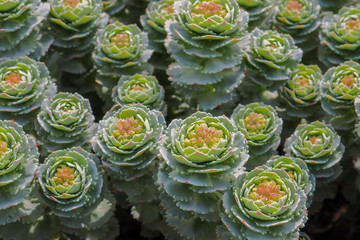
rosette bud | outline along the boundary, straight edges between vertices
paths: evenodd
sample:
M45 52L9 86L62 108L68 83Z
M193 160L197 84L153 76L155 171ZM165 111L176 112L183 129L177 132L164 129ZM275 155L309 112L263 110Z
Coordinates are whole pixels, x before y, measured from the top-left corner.
M284 109L283 113L288 119L295 118L304 118L313 116L320 112L319 103L321 98L320 91L320 84L323 77L320 68L316 65L306 65L300 64L291 74L289 79L284 86L280 89L279 94L283 101L283 105Z
M341 142L341 138L332 127L319 121L316 121L309 124L302 124L297 127L295 131L285 143L284 150L287 155L304 160L308 166L311 173L315 175L316 178L323 179L329 182L337 178L341 172L341 167L339 163L343 156L344 152L344 146Z
M322 95L321 104L323 109L331 116L330 123L337 129L348 130L353 128L356 117L354 106L354 102L360 91L360 64L352 61L347 61L339 66L328 69L324 75L324 79L321 83L321 97Z
M318 58L329 68L335 65L338 65L347 60L351 60L358 61L360 58L360 7L355 5L356 6L343 7L337 14L324 16L322 21L320 38L321 44L318 53Z
M78 94L59 93L50 99L45 99L37 116L37 120L34 128L37 130L38 139L44 144L46 149L50 151L54 151L72 147L81 146L90 141L91 138L96 131L96 126L89 101Z
M250 45L245 54L248 65L246 72L246 77L259 85L264 86L270 90L275 90L284 85L289 78L289 74L295 69L300 62L302 57L302 50L298 48L290 35L278 33L279 32L268 30L264 31L256 29L252 32Z
M144 105L151 109L155 109L165 113L166 107L164 100L164 91L163 87L159 85L158 80L153 76L141 75L137 74L132 76L123 75L119 80L118 84L113 89L112 95L113 101L122 106L128 104L135 103L139 103Z
M240 104L233 112L231 117L237 127L244 135L248 142L250 158L245 166L249 170L261 165L273 155L277 153L277 149L280 143L280 135L282 128L282 119L278 117L276 110L272 106L261 103L253 103L245 106Z

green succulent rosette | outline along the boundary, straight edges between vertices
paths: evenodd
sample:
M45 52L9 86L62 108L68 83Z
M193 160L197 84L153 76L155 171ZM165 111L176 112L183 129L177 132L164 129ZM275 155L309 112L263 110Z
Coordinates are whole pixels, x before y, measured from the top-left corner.
M240 104L235 108L231 117L232 120L235 124L239 131L243 133L248 142L250 158L245 166L248 169L253 169L256 167L261 165L273 155L277 153L277 149L280 143L280 135L282 128L282 119L278 117L276 110L272 106L261 103L252 103L245 106Z
M292 37L287 34L282 34L275 31L268 30L264 31L256 29L251 34L251 39L250 44L245 54L247 62L246 77L257 84L265 87L270 90L274 90L278 89L286 83L289 79L289 74L295 69L302 59L302 50L296 46Z
M307 165L304 160L287 156L274 156L266 162L267 166L274 169L282 169L287 172L290 177L297 186L302 189L309 199L313 193L315 189L315 178L310 172Z
M62 230L66 233L74 234L84 239L90 236L95 232L103 239L110 233L106 231L106 227L102 228L109 220L113 214L115 206L115 201L113 196L107 189L103 174L101 169L100 162L96 155L88 153L79 147L56 151L50 154L40 166L37 175L39 186L39 194L40 200L50 208L55 216L59 218Z
M0 5L0 60L11 58L28 56L31 58L38 60L45 55L53 40L51 36L42 29L42 25L44 20L50 11L48 3L43 3L39 0L1 0Z
M244 49L249 41L246 35L246 31L248 20L248 15L244 10L240 9L235 0L183 0L174 2L174 8L175 20L168 20L164 26L168 36L165 40L165 47L175 61L168 69L167 72L174 87L185 100L190 97L193 102L189 105L198 105L197 109L204 110L208 110L213 109L222 104L227 103L234 99L235 95L235 89L241 82L244 77L242 59Z
M166 106L164 100L164 95L165 93L163 87L159 85L157 78L153 76L143 75L136 74L131 76L123 75L119 80L117 86L113 87L112 97L113 101L121 106L134 103L139 103L144 105L151 109L155 109L160 111L165 114L166 110Z
M313 116L322 111L319 107L321 98L320 89L320 84L323 78L322 73L320 69L317 65L306 65L300 64L291 74L289 79L284 86L280 89L279 94L283 102L283 106L284 108L283 113L288 119L295 118L304 118Z
M35 115L43 100L54 95L56 91L56 87L50 78L48 70L44 64L26 57L16 59L9 59L0 63L0 118L3 119L14 120L23 125L34 119L36 115Z
M5 230L8 225L17 221L21 223L27 223L33 220L30 215L34 216L42 212L41 211L35 197L32 193L34 186L34 176L39 164L39 153L33 138L26 134L21 126L12 121L8 121L0 120L0 196L1 194L0 203L0 225L2 228L5 224Z
M173 7L176 0L161 0L156 2L150 2L146 10L145 15L140 16L140 22L144 29L148 33L149 39L149 48L154 49L154 53L151 59L151 63L158 68L166 70L168 66L171 62L171 59L164 46L164 41L166 37L165 22L170 19L175 19L174 11Z
M103 11L107 12L110 16L112 16L118 14L125 6L125 4L123 0L102 0L103 7Z
M345 130L353 129L356 116L354 105L355 98L357 97L360 92L360 64L352 61L347 61L339 66L328 69L324 75L324 79L321 83L321 102L322 108L331 116L330 122L336 129Z
M97 71L96 81L99 85L101 95L111 95L111 90L117 83L119 78L123 75L129 75L145 73L151 74L152 70L150 66L147 62L151 57L153 50L148 49L148 40L147 33L143 32L135 25L125 25L119 22L115 22L108 25L97 33L96 38L96 45L95 50L93 53L93 58Z
M330 125L317 121L307 124L302 124L298 126L293 134L289 137L285 143L284 150L287 155L304 160L310 171L316 178L328 181L329 182L337 178L341 172L341 167L339 163L343 156L344 152L344 146L341 142L341 138Z
M321 24L320 12L321 8L317 0L281 0L277 10L276 18L274 20L274 25L277 30L282 33L286 33L291 35L297 45L304 51L310 51L318 46L318 30Z
M55 39L53 45L63 56L64 60L69 60L81 57L91 51L95 33L99 25L101 26L103 21L107 22L106 17L101 15L103 5L101 0L49 0L51 10L48 18L48 22L51 28L51 31ZM73 72L76 72L75 68Z
M160 155L162 160L157 175L157 183L159 187L162 207L165 209L164 216L168 224L175 229L182 238L191 239L215 239L215 228L218 224L219 216L219 210L218 206L221 200L222 193L229 188L235 174L246 162L248 158L247 142L243 135L229 119L224 116L214 117L210 114L202 112L198 112L193 114L184 120L176 119L171 122L163 137L162 143L160 147Z
M95 152L100 156L105 169L110 176L114 186L118 191L126 193L130 202L135 203L151 201L157 198L156 189L153 183L152 176L152 170L154 166L154 161L159 154L158 149L159 141L166 124L163 116L159 111L150 109L140 104L131 104L116 108L107 113L99 124L99 130L92 140L92 145Z
M62 93L62 92L49 99L45 99L42 104L40 111L37 116L37 120L35 126L38 138L48 151L54 151L73 147L82 146L85 144L90 142L90 140L97 130L97 125L93 122L95 121L89 101L78 94Z
M322 20L320 38L321 44L318 53L318 59L329 68L335 65L338 65L347 60L352 60L356 61L360 60L360 9L358 5L353 5L355 6L343 7L337 14L331 15L329 14L324 16Z
M275 11L274 1L272 0L236 0L240 7L247 11L249 14L249 29L254 29L255 27L269 29L273 18L275 17Z
M303 190L297 186L288 174L282 169L276 169L265 166L261 166L249 172L242 173L237 179L231 189L225 193L223 200L224 213L221 216L224 224L233 236L233 239L278 239L286 240L299 238L299 228L303 227L307 220L306 201L306 196ZM219 238L223 240L229 238Z

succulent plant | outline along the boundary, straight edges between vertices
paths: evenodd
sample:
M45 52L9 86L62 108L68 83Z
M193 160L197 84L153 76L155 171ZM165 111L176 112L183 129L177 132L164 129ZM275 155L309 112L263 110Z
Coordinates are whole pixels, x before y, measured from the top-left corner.
M341 64L340 66L331 68L324 74L324 79L321 83L321 97L322 95L321 103L322 107L331 117L330 122L334 128L344 130L353 129L356 116L354 105L355 99L360 92L360 64L352 61L348 61Z
M31 219L30 215L34 215L35 211L39 211L39 204L32 193L34 186L34 175L38 167L39 155L34 139L25 133L22 127L16 123L11 121L6 121L0 120L0 193L1 197L0 202L0 226L19 221L26 223Z
M270 90L275 90L284 85L289 78L289 74L297 67L302 58L302 50L298 48L290 35L278 33L278 32L269 30L265 31L255 29L251 34L251 39L249 47L245 53L248 65L246 71L246 77L248 78L257 84L265 87Z
M170 57L165 48L164 44L164 40L166 36L166 31L164 27L166 21L170 19L174 19L174 12L173 7L175 0L161 0L157 2L150 2L146 10L146 14L141 16L140 20L141 24L149 36L149 47L155 51L152 56L151 63L158 68L162 69L166 69L171 62Z
M77 93L73 94L65 93L60 92L51 99L45 99L42 104L40 111L37 116L35 127L37 131L38 140L45 145L47 150L52 151L79 146L81 146L90 141L91 138L98 128L94 122L95 119L92 113L92 110L89 101Z
M247 11L249 14L249 29L253 29L257 27L260 28L269 29L271 24L271 22L275 15L275 7L274 5L275 1L271 0L236 0L240 7Z
M89 51L90 51L95 31L97 30L96 23L99 20L102 9L102 0L50 0L51 11L49 17L49 23L55 39L54 44L59 49L65 50L73 56L78 55L82 55Z
M92 145L95 152L100 156L105 169L110 176L114 186L119 191L127 193L130 202L144 202L153 200L158 197L155 190L155 195L148 194L148 201L145 197L148 190L155 188L152 180L152 169L154 165L154 160L159 154L157 147L165 125L165 120L162 114L156 110L152 110L140 104L133 104L129 105L125 105L120 108L116 108L106 114L102 121L99 124L99 130L92 140Z
M318 30L321 24L320 12L321 8L317 0L281 0L277 8L278 8L276 17L274 21L274 25L277 30L282 33L286 33L291 35L298 46L302 48L303 51L310 51L318 46Z
M111 16L116 14L120 12L125 6L125 4L123 0L102 0L103 7L103 11L107 12Z
M282 119L278 117L276 110L272 106L261 103L252 103L245 106L240 104L237 107L233 112L231 118L237 127L244 135L248 142L250 158L245 166L249 170L261 165L273 155L277 153L277 149L280 143L280 135L282 128Z
M27 123L35 118L37 110L44 99L55 95L56 87L50 78L48 70L44 64L31 59L27 57L23 57L16 59L9 59L0 63L0 118L3 119L14 120L21 124Z
M360 117L360 96L357 96L354 103L356 115L357 115L357 119L359 119ZM358 120L355 125L355 134L358 139L360 139L360 123Z
M347 60L352 60L356 61L360 60L360 11L359 6L342 7L337 14L331 15L325 15L322 21L320 38L321 42L320 49L318 56L319 60L324 63L328 67L338 65Z
M157 189L152 178L155 161L159 153L158 147L161 136L166 125L164 117L159 111L150 109L140 104L131 104L118 107L107 113L99 124L99 130L92 140L92 145L94 150L101 158L104 168L110 177L113 185L115 189L121 192L125 192L128 200L144 225L143 228L152 232L156 230L160 230L160 210L158 206L158 196ZM153 213L149 215L149 211Z
M310 173L307 165L304 160L298 158L294 158L287 156L274 156L266 162L267 166L274 169L281 169L285 170L298 187L302 189L308 198L312 195L315 189L315 180L314 176Z
M121 106L128 104L135 103L140 103L146 106L151 109L155 109L165 113L166 107L164 100L164 91L163 87L159 85L157 78L153 76L135 74L131 76L124 75L120 78L117 85L113 89L112 95L113 101Z
M41 29L43 21L47 16L49 12L49 6L47 3L43 3L39 0L0 0L0 60L3 59L28 56L34 59L38 60L45 55L53 40L51 36Z
M299 228L303 227L307 220L306 201L306 196L304 192L292 179L284 170L271 168L265 166L261 166L249 172L245 172L239 175L232 188L225 193L223 200L223 206L225 210L222 216L222 221L235 239L281 239L286 240L299 238ZM229 239L221 237L220 239Z
M307 124L302 124L298 126L293 134L289 137L285 143L284 150L287 155L304 160L308 166L311 173L315 175L316 178L329 182L337 178L341 172L341 167L339 163L343 156L344 152L344 146L341 142L341 138L330 125L317 121Z
M152 70L150 66L147 62L151 57L153 50L148 50L148 40L147 33L142 32L136 25L125 25L119 22L115 22L108 25L103 29L97 33L96 40L96 47L93 53L93 59L97 69L97 75L96 79L101 88L99 93L103 96L107 95L110 96L112 88L117 84L119 78L123 75L130 75L144 73L150 74Z
M248 15L244 10L240 9L235 0L183 0L174 2L174 8L175 20L168 20L165 25L167 36L165 40L165 46L176 62L168 68L167 72L174 86L185 99L191 97L198 109L205 110L213 109L220 105L231 101L235 97L235 93L234 89L239 85L243 78L243 66L242 61L243 51L248 41L246 35L246 31L248 20Z
M112 234L108 232L106 227L102 226L109 221L113 214L114 208L114 199L108 190L104 181L99 159L93 154L88 153L79 147L52 152L40 166L37 174L37 178L40 186L39 190L40 198L52 211L59 218L61 226L64 232L74 234L82 238L91 237L94 233L98 236L103 239Z
M229 188L236 172L244 165L248 158L247 147L247 142L243 135L229 119L224 116L218 117L214 117L210 114L202 112L198 112L193 114L184 120L176 119L171 122L163 138L162 144L160 147L160 155L162 159L157 176L157 183L159 187L161 199L161 203L165 210L164 216L168 224L178 232L182 239L215 239L215 228L218 224L219 216L219 210L218 206L221 200L222 195L221 193Z
M313 116L320 112L319 105L321 97L320 92L320 84L323 77L320 68L316 65L305 65L301 64L295 69L294 69L290 75L290 79L286 83L280 90L279 93L283 102L284 111L283 112L285 116L291 120L291 118L304 118Z

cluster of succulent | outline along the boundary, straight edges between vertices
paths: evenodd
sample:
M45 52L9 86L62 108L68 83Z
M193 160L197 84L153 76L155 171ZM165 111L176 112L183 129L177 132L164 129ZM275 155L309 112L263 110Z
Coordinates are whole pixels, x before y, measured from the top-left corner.
M356 216L360 193L349 190L352 180L360 191L360 161L358 148L360 140L360 1L345 0L48 0L0 0L0 239L8 240L63 239L117 239L124 212L142 224L140 234L148 238L161 235L170 240L236 240L245 239L294 240L322 236L314 226L320 218L310 218L308 227L303 230L309 215L322 214L328 207L323 202L344 204L332 212L331 227L351 208Z
M42 26L50 10L49 4L43 3L39 0L1 0L0 5L0 59L7 59L17 57L22 57L26 56L38 60L45 55L53 41L53 39L47 32L43 31Z

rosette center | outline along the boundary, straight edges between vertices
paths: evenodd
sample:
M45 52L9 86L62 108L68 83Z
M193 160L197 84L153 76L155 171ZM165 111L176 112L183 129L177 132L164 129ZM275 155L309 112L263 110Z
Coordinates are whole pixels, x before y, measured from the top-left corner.
M187 137L184 141L185 146L191 146L195 148L199 148L204 147L211 148L217 145L223 137L223 131L215 128L216 127L209 127L206 123L202 123L200 124L196 124L194 128L188 132Z
M126 33L117 33L116 35L111 38L111 43L119 47L119 48L126 47L130 46L130 38L128 34Z
M215 1L204 1L194 6L196 7L193 8L192 14L196 14L201 15L205 18L207 18L211 17L215 15L223 17L226 15L226 11L224 10L222 5L214 2Z
M6 74L5 77L5 83L11 85L18 85L20 83L21 79L21 74L13 72Z
M52 180L57 184L55 185L60 185L66 187L73 185L76 178L75 168L69 166L61 165L61 167L58 167L56 171L56 172L52 178Z
M144 129L144 123L138 119L136 119L132 116L124 119L120 118L115 126L115 130L113 132L114 138L115 136L118 140L131 139L137 134L143 133Z
M274 202L279 202L280 199L285 195L285 191L281 191L281 185L278 185L274 180L268 181L270 180L265 180L254 186L249 197L254 200L259 200L263 203L266 204L270 204Z
M266 124L267 120L263 114L259 113L253 113L255 112L251 113L247 116L246 117L244 121L245 122L245 126L247 130L252 131L257 133L259 132L266 127Z

